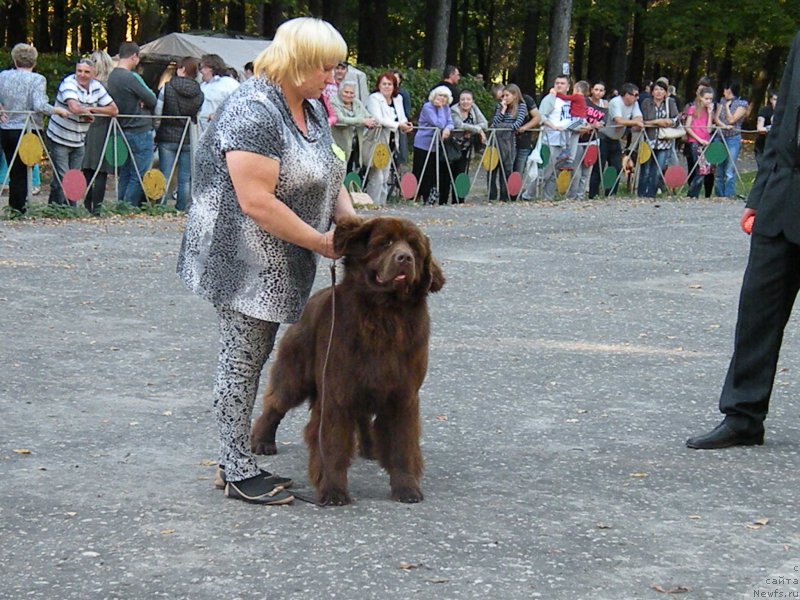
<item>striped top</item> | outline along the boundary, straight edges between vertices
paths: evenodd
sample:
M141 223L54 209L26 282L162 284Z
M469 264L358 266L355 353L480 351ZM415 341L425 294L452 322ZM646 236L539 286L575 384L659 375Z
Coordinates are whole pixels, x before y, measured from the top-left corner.
M96 78L90 81L88 89L80 86L74 74L71 74L64 79L58 89L55 106L69 110L68 101L73 100L79 103L82 107L103 107L112 104L113 100L103 85ZM92 120L76 115L65 118L54 114L50 119L47 130L47 136L55 142L62 145L72 147L81 147Z

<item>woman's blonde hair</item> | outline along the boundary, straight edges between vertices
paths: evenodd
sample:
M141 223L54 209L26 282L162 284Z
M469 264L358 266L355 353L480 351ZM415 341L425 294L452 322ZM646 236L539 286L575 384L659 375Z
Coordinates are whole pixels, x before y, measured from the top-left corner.
M442 85L436 87L431 90L428 97L428 101L432 103L436 96L440 95L448 97L447 104L451 104L453 101L452 93L448 87Z
M95 79L96 79L104 83L106 82L110 73L114 67L113 61L109 54L102 50L97 50L92 53L90 58L94 62L95 70Z
M254 75L264 77L278 84L286 83L295 86L301 85L307 76L315 70L344 61L347 55L347 46L340 33L328 22L316 18L302 17L287 21L278 27L272 42L254 61Z
M18 43L13 48L11 52L12 59L16 67L21 68L31 68L35 67L38 56L38 52L34 46L26 43Z

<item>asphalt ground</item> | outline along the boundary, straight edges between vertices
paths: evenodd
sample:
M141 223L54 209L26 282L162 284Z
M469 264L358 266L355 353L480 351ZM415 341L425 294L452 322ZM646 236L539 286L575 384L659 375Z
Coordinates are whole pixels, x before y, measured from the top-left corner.
M0 598L144 598L545 599L754 598L769 590L800 598L791 576L800 577L798 372L800 341L794 319L786 333L764 446L713 451L687 450L684 439L718 423L717 400L731 350L738 292L749 242L737 225L741 202L705 200L619 201L390 208L368 214L402 214L424 227L449 280L442 291L431 297L432 332L430 366L422 397L425 502L402 505L389 499L388 476L373 463L358 460L349 473L353 505L326 509L300 502L288 507L260 507L226 499L211 486L217 449L210 406L217 345L214 309L188 292L174 273L183 219L142 217L60 222L0 222ZM266 468L295 478L299 490L309 491L302 431L308 413L291 412L279 431L279 455L262 459ZM329 284L326 260L320 264L317 287Z

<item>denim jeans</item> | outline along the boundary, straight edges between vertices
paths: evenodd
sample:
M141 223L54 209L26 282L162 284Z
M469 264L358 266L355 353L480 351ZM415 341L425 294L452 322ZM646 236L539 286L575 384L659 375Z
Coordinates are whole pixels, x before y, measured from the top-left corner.
M741 149L741 135L731 136L722 139L727 147L728 158L716 168L717 175L716 180L716 193L718 196L731 198L736 195L736 167L735 165Z
M185 211L191 199L191 157L189 144L187 139L184 143L180 152L178 152L179 147L179 143L175 142L158 142L159 162L159 168L168 182L177 156L177 199L175 209L181 211Z
M67 200L64 194L62 184L65 173L69 170L77 169L81 169L84 153L84 146L74 147L63 145L54 141L50 137L46 137L46 142L52 166L58 177L54 175L50 184L49 204L57 204L62 205L67 204ZM75 200L71 200L69 204L74 204Z
M643 165L640 177L639 192L639 196L643 197L654 198L662 180L661 174L665 167L671 151L668 148L663 150L653 150L651 159Z
M146 131L124 132L125 137L130 147L131 154L119 170L119 181L118 200L139 207L144 199L144 192L141 185L141 178L152 165L154 149L153 130Z

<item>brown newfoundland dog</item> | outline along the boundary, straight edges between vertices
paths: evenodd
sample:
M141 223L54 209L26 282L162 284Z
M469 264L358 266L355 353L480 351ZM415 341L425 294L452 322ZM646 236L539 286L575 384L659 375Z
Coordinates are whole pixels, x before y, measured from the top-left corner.
M375 458L389 472L392 499L413 504L423 499L420 482L423 466L420 446L419 391L427 371L429 335L428 293L440 291L446 279L431 253L429 241L416 225L405 219L390 217L368 219L350 218L338 223L334 235L334 247L344 257L345 275L333 293L330 287L312 295L300 320L288 329L280 342L263 403L263 411L252 429L251 443L254 453L274 455L276 430L286 412L309 399L311 416L304 432L309 450L309 476L321 504L343 505L350 502L346 477L358 441L362 457Z

